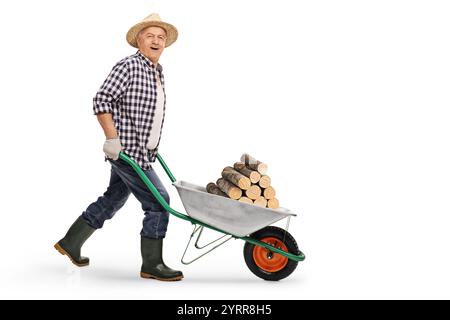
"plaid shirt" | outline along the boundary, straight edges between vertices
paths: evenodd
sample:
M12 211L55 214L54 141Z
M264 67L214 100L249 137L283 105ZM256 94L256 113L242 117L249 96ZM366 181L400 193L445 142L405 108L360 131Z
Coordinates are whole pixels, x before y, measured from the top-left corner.
M116 64L107 78L93 99L93 106L94 114L103 113L112 113L114 124L117 131L123 148L122 151L135 160L143 170L148 170L156 158L161 135L155 148L151 150L146 149L152 127L155 113L157 97L157 83L156 72L158 72L164 92L164 101L165 99L164 78L162 72L162 68L160 64L155 68L155 65L138 51L137 53L123 59ZM160 134L164 122L165 106L164 102L163 117Z

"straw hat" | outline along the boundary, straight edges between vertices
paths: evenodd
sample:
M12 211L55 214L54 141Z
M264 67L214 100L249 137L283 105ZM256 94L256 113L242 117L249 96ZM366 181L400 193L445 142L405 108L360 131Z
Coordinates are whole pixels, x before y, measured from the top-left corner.
M178 36L178 32L176 28L172 25L168 23L161 21L160 16L156 13L152 13L140 22L131 27L127 33L126 38L128 43L132 46L138 48L137 41L137 36L140 31L148 27L153 26L159 27L163 28L166 32L167 36L165 47L169 46L176 41Z

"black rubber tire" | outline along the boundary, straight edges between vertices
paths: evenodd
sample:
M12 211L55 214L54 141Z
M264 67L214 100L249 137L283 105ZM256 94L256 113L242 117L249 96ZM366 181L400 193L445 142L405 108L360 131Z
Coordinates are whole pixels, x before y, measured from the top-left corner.
M253 256L253 251L256 246L248 242L246 242L243 250L245 262L252 273L254 273L258 277L268 281L278 281L287 277L296 269L298 262L290 259L284 268L276 272L270 272L263 270L256 265ZM268 237L274 237L284 242L289 252L298 255L300 254L296 241L292 235L283 229L275 226L268 226L250 235L250 238L258 240Z

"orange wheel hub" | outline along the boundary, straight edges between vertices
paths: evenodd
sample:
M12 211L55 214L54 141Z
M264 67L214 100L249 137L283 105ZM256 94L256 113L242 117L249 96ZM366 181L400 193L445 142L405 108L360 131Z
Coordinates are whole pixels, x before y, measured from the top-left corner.
M286 266L288 262L288 258L276 253L269 250L263 247L255 245L253 252L253 258L257 266L261 269L268 272L277 272L281 270ZM260 240L281 250L288 252L286 245L280 240L274 237L267 237Z

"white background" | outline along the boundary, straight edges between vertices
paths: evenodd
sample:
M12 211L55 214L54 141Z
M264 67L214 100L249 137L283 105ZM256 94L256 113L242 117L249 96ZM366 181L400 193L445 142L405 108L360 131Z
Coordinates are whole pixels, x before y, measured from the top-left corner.
M450 298L449 215L450 171L449 166L450 4L446 1L152 1L24 1L0 1L1 174L0 271L0 298L249 299ZM221 169L247 152L266 162L282 206L299 214L289 227L307 258L289 278L276 283L261 281L248 270L242 256L243 241L237 240L187 267L178 262L191 230L191 224L172 216L165 244L165 260L170 267L183 269L185 280L171 284L140 279L139 234L143 213L134 198L86 242L82 252L91 258L91 266L78 270L52 248L82 211L106 190L110 167L102 158L103 133L92 113L92 98L115 63L136 51L124 41L128 28L154 11L179 29L179 40L165 51L160 61L165 68L168 102L160 152L177 178L203 185L218 178ZM177 194L158 164L156 168L170 193L174 209L184 211Z

